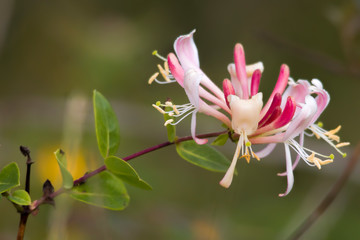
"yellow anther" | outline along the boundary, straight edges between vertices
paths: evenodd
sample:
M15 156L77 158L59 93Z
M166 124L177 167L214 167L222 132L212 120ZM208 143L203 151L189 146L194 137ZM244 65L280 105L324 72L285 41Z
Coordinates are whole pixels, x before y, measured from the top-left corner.
M316 124L321 128L323 127L323 123L320 121Z
M251 142L249 141L245 143L245 145L246 147L250 147L251 146Z
M152 53L152 55L157 55L158 54L157 50L154 50Z
M350 143L348 142L343 142L338 144L337 143L336 147L339 148L350 145Z
M176 114L179 115L180 113L176 107L177 106L173 105L173 109Z
M159 63L157 66L161 74L165 81L170 82L172 82L170 80L166 74L165 70L163 68Z
M312 127L310 127L310 128L317 139L320 139L320 135L316 133L316 130Z
M344 152L342 156L344 157L342 158L345 158L347 157L347 154L345 153Z
M253 157L259 161L260 161L260 159L253 151L252 153Z
M325 165L333 162L333 160L329 159L325 160L320 161L321 166L322 165Z
M168 67L168 63L166 60L164 63L164 67L166 75L168 76L170 74L169 65Z
M153 107L158 110L161 114L165 114L165 111L160 107L154 104L152 104Z
M330 159L334 159L334 154L330 154L329 157Z
M158 100L155 104L157 105L155 106L160 106L161 104L160 100L159 102Z
M171 119L167 120L164 124L164 126L166 126L174 121L173 119Z
M158 77L159 73L160 72L158 72L154 73L150 78L149 77L148 84L150 84Z

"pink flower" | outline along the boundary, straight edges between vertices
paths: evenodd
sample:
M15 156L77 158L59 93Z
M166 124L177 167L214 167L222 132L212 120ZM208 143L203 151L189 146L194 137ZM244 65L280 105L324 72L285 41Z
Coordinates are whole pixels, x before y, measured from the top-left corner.
M223 91L214 84L201 69L197 49L193 39L194 30L189 34L178 37L174 44L176 54L170 53L165 61L165 68L170 69L162 74L171 81L176 80L184 89L191 104L180 105L166 104L173 107L173 111L164 112L158 105L153 105L162 113L181 118L176 123L169 121L165 124L177 124L187 115L192 114L191 133L195 141L199 144L205 144L207 139L198 139L195 133L197 112L203 113L221 120L238 138L237 146L230 166L219 185L228 188L231 184L237 161L239 158L245 158L248 163L252 157L259 160L271 153L277 143L283 143L285 147L286 165L286 172L278 175L287 176L288 186L285 192L279 196L286 196L292 188L294 180L293 171L301 157L309 166L317 166L318 168L333 161L333 155L323 155L304 147L304 135L313 135L326 141L344 155L338 148L349 144L347 143L339 143L335 145L333 141L339 142L340 138L334 134L340 129L326 131L315 123L328 104L330 98L328 93L324 90L320 81L316 79L312 79L312 84L305 80L300 80L296 82L289 77L290 73L287 65L283 64L280 69L279 77L271 94L264 106L263 101L263 95L259 90L261 76L264 68L261 62L246 66L244 50L242 44L236 44L234 50L234 63L229 64L228 69L231 78L223 81ZM252 144L269 144L262 151L255 153L252 148ZM294 164L291 159L290 148L298 154ZM159 82L154 74L152 78ZM312 133L305 133L306 129Z

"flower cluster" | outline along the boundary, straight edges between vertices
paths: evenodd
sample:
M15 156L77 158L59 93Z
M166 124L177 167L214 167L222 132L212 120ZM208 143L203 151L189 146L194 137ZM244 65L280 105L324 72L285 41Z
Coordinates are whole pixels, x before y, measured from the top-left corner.
M193 39L195 30L188 34L178 37L174 44L175 53L168 54L167 59L153 52L164 61L164 67L158 65L159 71L164 80L157 79L160 73L155 73L149 80L149 82L167 83L176 82L184 89L190 103L182 105L176 105L168 101L164 104L158 103L153 105L159 112L173 117L164 123L175 125L187 116L192 115L191 126L191 135L198 145L207 143L207 139L196 138L196 114L199 112L216 118L225 124L237 139L237 146L230 166L219 185L228 188L231 184L237 160L243 157L248 163L252 157L259 160L271 153L278 143L283 143L285 147L286 163L286 172L279 174L281 176L287 176L288 185L286 191L278 196L285 196L291 191L294 182L293 171L301 158L310 166L315 166L320 169L322 165L333 162L334 154L324 155L304 147L304 135L323 139L345 157L345 153L341 152L339 148L350 144L346 142L340 142L340 138L336 135L342 126L330 131L323 130L321 123L315 123L328 104L330 99L328 92L324 90L322 84L318 79L314 79L310 82L305 80L294 81L290 76L289 66L283 64L280 68L280 73L274 88L266 103L263 102L263 95L259 90L261 76L264 69L262 62L246 65L243 46L239 43L234 46L234 63L228 64L228 71L231 79L223 79L222 91L200 68L197 48ZM267 144L265 148L259 152L255 153L252 148L252 144ZM297 153L296 161L292 162L290 148ZM171 110L164 111L164 106Z

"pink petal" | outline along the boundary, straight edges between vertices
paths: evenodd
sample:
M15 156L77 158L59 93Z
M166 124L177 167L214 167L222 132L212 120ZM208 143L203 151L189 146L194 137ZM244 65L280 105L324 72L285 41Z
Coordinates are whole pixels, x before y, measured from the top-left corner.
M235 95L235 91L232 84L231 83L229 79L225 79L223 82L223 90L226 103L229 108L230 108L229 102L228 100L228 96L231 95Z
M198 109L199 107L200 96L199 95L199 88L202 76L203 76L203 74L198 72L197 71L193 69L189 69L185 74L184 83L184 88L190 102Z
M284 137L284 141L285 141L290 138L294 138L302 132L309 126L310 122L317 110L317 105L315 99L309 95L305 97L305 103L302 107L299 112L291 122L286 131Z
M299 144L302 148L303 147L304 141L304 132L303 131L300 135ZM293 165L292 168L294 170L298 164L300 159L300 154L297 154L296 160L295 160ZM282 172L284 173L279 173L276 175L281 176L286 176L287 174L287 172Z
M285 107L281 115L274 123L274 128L280 128L285 125L291 121L294 115L296 108L296 104L292 97L288 97L287 100Z
M189 69L190 68L199 68L199 61L198 52L197 48L193 39L193 35L196 31L194 29L192 32L186 35L179 36L175 41L174 43L174 47L176 54L177 55L182 66L185 70L185 71Z
M275 109L276 107L280 106L282 98L280 93L276 93L273 98L272 101L272 102L268 110L261 120L260 120L259 124L259 128L263 126L264 124L269 118Z
M279 194L279 197L283 197L287 195L291 190L293 186L294 182L294 179L292 165L291 156L289 147L286 143L285 145L286 163L287 181L287 187L285 193Z
M304 80L299 80L294 84L290 85L285 91L283 95L282 95L284 100L285 99L289 96L293 97L296 103L305 103L305 97L310 94L310 84L308 81Z
M317 96L315 99L317 104L317 111L311 121L310 124L314 123L319 117L323 111L324 111L328 104L330 100L330 97L327 91L321 88L317 88L314 92L318 95ZM313 83L314 81L314 80L312 81ZM316 85L314 83L312 84ZM320 83L321 85L321 82Z
M196 115L197 111L194 111L192 115L191 124L191 134L195 142L200 145L205 144L209 141L206 139L201 139L196 137Z
M235 92L237 96L241 96L243 95L242 92L241 85L236 73L235 66L235 65L236 64L232 63L228 65L228 71L231 77L231 81L234 88Z
M234 60L236 73L241 85L242 93L241 99L249 99L248 84L246 69L245 54L243 48L244 47L240 44L238 42L235 46L234 53Z
M176 54L170 53L167 58L168 63L170 71L173 76L179 84L183 87L184 83L184 71L175 55Z
M274 89L267 102L263 109L262 108L261 116L264 116L270 106L271 102L277 92L278 93L282 94L284 91L287 85L290 72L289 71L289 67L285 64L283 64L280 69L280 71L278 79Z
M257 94L258 92L260 82L261 74L261 70L257 69L258 70L255 70L252 76L251 85L251 96L253 96Z
M263 158L267 156L273 151L276 146L276 143L273 143L269 144L263 149L258 152L256 152L256 154L259 158Z
M277 106L266 121L261 125L259 125L259 129L268 125L272 123L276 120L277 120L280 115L281 115L282 111L283 110L279 107L281 106ZM273 129L273 124L270 128L270 130Z

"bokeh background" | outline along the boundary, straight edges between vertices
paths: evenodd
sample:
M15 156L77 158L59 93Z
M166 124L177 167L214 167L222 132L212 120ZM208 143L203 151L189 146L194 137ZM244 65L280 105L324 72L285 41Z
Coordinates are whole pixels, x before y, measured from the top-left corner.
M222 1L166 1L162 0L102 1L48 1L2 0L0 7L0 167L11 161L18 162L24 174L25 160L18 150L20 145L29 146L34 160L32 180L32 199L40 198L42 184L47 178L59 187L59 171L53 153L59 146L66 152L74 175L79 177L86 171L102 165L97 149L91 105L92 90L97 89L107 97L115 109L120 122L122 140L118 155L123 157L167 139L162 116L151 107L152 102L170 97L177 103L187 102L186 96L180 87L175 84L163 86L146 84L148 79L157 69L155 65L162 62L151 54L154 49L165 55L172 50L172 44L178 35L185 34L196 28L195 40L198 47L202 69L219 85L224 77L229 77L225 66L232 61L233 47L237 41L244 45L248 62L263 61L265 68L260 88L267 97L276 81L280 65L286 62L290 67L292 77L306 79L319 78L331 95L331 102L321 118L326 128L331 129L342 124L341 138L354 144L359 141L360 37L360 2L349 0L290 1L286 0ZM38 215L29 219L26 231L26 239L272 239L285 239L321 201L343 170L348 160L336 155L335 163L324 167L321 171L308 167L302 162L295 172L295 185L289 196L280 199L277 195L285 190L287 180L275 175L285 169L284 149L280 145L269 158L247 164L241 160L237 168L239 173L230 189L224 190L217 184L223 174L209 172L189 164L176 155L173 146L130 161L141 176L152 185L154 191L143 191L129 186L130 206L122 212L112 212L76 202L66 196L56 198L56 207L42 206ZM324 215L306 234L304 239L360 239L360 172L358 167L337 199ZM14 239L17 232L18 214L4 198L0 203L0 239ZM220 129L219 123L206 117L199 117L198 134ZM329 154L332 150L321 141L306 141L312 148ZM188 135L190 123L188 118L177 128L180 136ZM230 144L220 149L231 159L235 146ZM352 150L352 146L345 149L349 154Z

